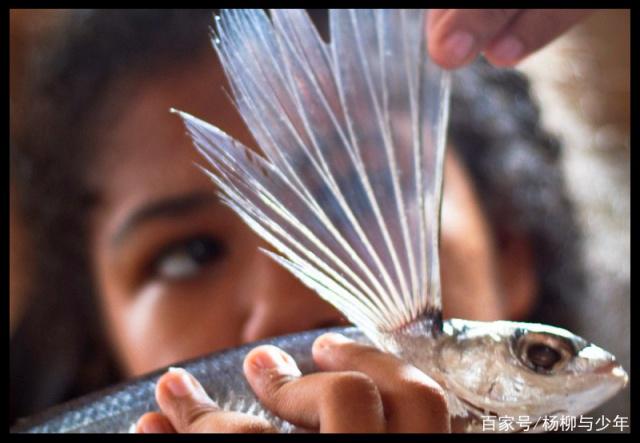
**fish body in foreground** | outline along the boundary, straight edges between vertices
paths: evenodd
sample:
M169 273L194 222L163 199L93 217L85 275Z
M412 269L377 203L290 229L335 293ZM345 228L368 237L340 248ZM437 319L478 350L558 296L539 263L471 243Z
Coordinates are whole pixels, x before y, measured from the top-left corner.
M159 377L166 372L167 367L135 380L126 382L57 406L41 414L21 420L12 428L10 432L33 433L124 433L130 432L137 421L144 413L158 409L155 399L155 385ZM243 412L265 417L282 431L292 431L294 427L269 413L261 406L247 382L241 369L244 358L251 348L262 343L267 343L280 347L295 358L302 372L309 373L315 369L310 351L313 340L322 333L330 331L339 332L355 340L366 342L368 340L355 327L312 331L284 336L216 353L185 362L180 363L180 367L184 368L196 377L210 396L222 409Z
M533 421L546 415L576 415L586 412L615 394L627 381L627 376L610 354L564 330L543 325L513 322L476 322L454 319L443 322L441 332L435 335L430 332L433 319L423 318L399 331L377 334L378 346L408 361L440 383L447 393L451 417L460 424L460 431L482 432L483 416L528 416ZM118 433L129 432L143 413L158 410L154 398L155 383L165 370L161 370L135 381L128 382L64 404L33 418L26 419L13 428L11 432L58 433L108 432ZM275 416L261 406L239 369L248 351L260 343L255 343L180 364L198 379L212 399L223 409L243 412L266 418L282 432L304 431ZM281 348L293 356L304 374L315 371L310 349L315 338L327 331L339 332L359 342L371 344L370 340L355 327L313 331L285 336L265 341Z

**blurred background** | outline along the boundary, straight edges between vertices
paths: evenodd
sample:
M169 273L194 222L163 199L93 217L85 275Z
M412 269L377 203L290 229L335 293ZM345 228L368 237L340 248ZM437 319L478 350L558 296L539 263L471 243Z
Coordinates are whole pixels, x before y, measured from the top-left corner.
M630 69L630 10L604 10L596 13L542 50L521 63L518 68L529 76L536 96L541 106L543 123L549 131L557 135L565 146L563 165L569 191L576 205L578 220L583 231L585 263L587 268L588 288L583 300L575 306L577 323L576 332L596 340L615 355L627 370L631 369L630 342ZM626 388L593 416L602 413L614 418L616 414L630 416L630 388ZM619 330L628 331L620 335Z
M617 356L629 372L630 365L630 111L630 10L602 10L539 52L525 60L518 68L531 79L534 93L542 108L542 117L547 129L559 137L565 145L563 167L586 243L585 258L589 283L583 298L573 308L578 316L575 332L592 340ZM20 128L22 110L30 104L23 99L23 85L29 74L27 66L39 47L48 45L47 35L65 19L65 10L10 10L10 134ZM10 189L10 334L15 331L28 308L30 299L30 284L38 253L30 247L30 237L19 205L20 191L12 176L16 166L12 162ZM627 388L593 415L604 414L611 418L630 415L630 389ZM10 145L11 152L19 147Z

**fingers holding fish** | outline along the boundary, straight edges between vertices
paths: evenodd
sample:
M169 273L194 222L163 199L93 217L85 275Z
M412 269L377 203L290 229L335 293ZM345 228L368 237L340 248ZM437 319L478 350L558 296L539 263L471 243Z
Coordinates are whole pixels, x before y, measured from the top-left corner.
M248 381L263 405L282 418L298 426L323 432L449 432L450 428L446 397L441 387L429 377L414 367L389 354L380 351L372 347L359 344L337 334L325 334L317 339L313 347L313 357L321 372L302 376L293 359L287 354L272 346L261 346L251 351L245 359L244 368Z
M323 372L302 376L294 360L288 354L273 346L268 345L255 348L245 358L244 371L249 383L262 403L275 414L297 426L326 433L337 432L357 433L362 432L385 432L384 409L379 391L371 379L364 374L353 371L341 372Z
M203 387L193 376L183 369L176 368L170 370L159 379L156 388L156 400L163 414L155 413L145 414L138 422L136 426L136 432L165 432L194 433L261 433L272 432L276 431L266 420L246 414L220 410L216 404L206 393Z
M376 385L381 395L384 406L388 432L450 432L450 424L445 391L434 380L413 366L388 353L384 353L373 347L361 344L339 334L330 333L319 336L312 348L314 360L320 369L326 371L357 371L367 375Z

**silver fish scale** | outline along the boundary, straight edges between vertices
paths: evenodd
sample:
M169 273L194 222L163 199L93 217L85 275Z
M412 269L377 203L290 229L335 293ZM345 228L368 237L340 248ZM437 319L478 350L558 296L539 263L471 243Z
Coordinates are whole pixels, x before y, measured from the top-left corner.
M290 354L296 361L302 373L310 373L316 370L311 355L311 346L316 337L326 332L337 332L360 342L368 343L362 332L354 327L309 331L254 343L242 347L215 353L208 356L174 365L183 367L198 379L206 391L222 410L226 410L246 413L266 419L281 432L305 432L290 423L283 420L264 409L253 393L242 372L242 364L247 353L256 346L267 343L279 347ZM12 428L10 432L47 433L130 433L143 413L158 410L155 398L155 386L159 377L166 372L166 368L139 379L121 384L60 405L33 417L21 420Z

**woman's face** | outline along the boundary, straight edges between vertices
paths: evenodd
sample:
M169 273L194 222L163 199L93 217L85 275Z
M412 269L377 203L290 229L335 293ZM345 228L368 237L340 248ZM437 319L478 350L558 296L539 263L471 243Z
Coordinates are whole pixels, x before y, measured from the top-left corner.
M213 184L193 163L206 164L193 147L179 118L168 111L172 107L184 110L214 124L250 146L250 136L222 89L223 75L210 53L200 63L141 82L134 95L119 99L115 124L104 130L97 151L101 152L90 177L101 192L101 203L92 216L92 258L109 335L127 375L137 375L198 355L276 335L346 323L344 317L259 250L258 246L266 246L232 211L218 201ZM512 299L523 291L522 277L518 279L519 292L510 293L509 282L519 270L509 270L510 278L503 278L505 264L513 268L512 257L506 261L494 247L487 224L468 176L450 149L446 162L441 244L441 262L444 316L488 320L509 317ZM524 293L533 293L532 283L527 287L525 278Z

